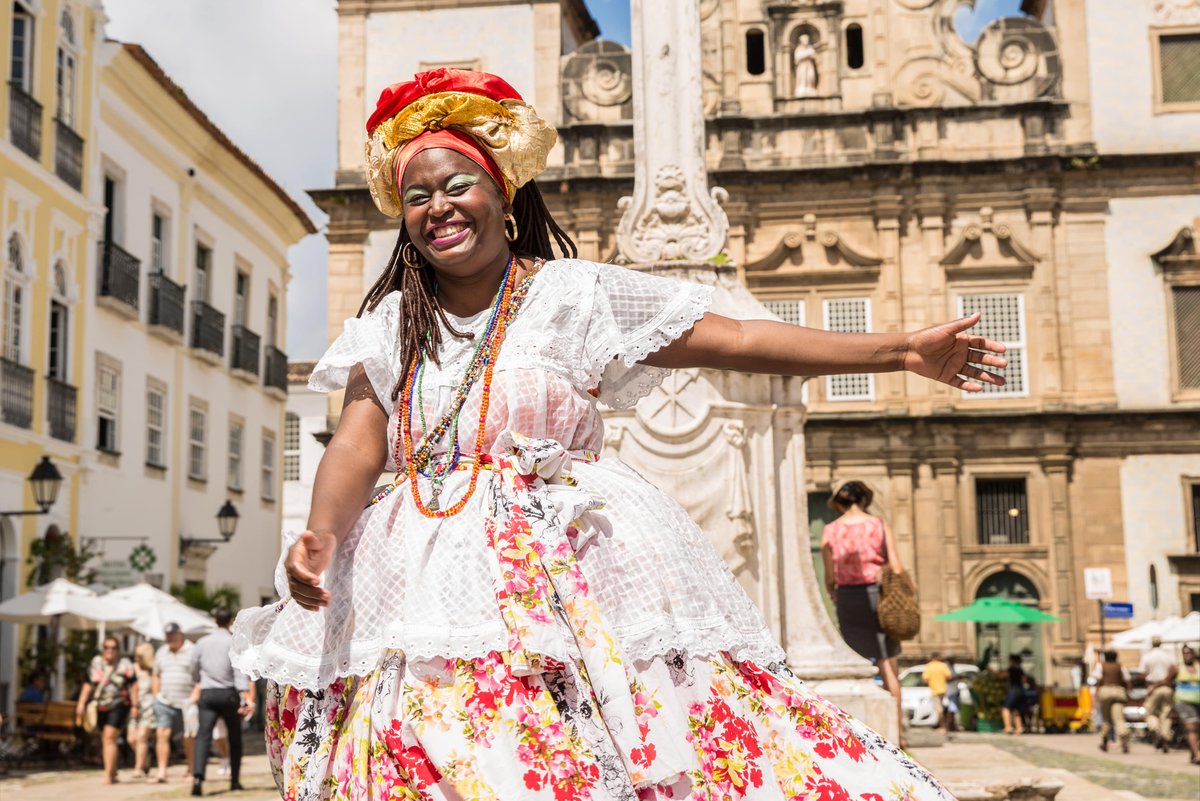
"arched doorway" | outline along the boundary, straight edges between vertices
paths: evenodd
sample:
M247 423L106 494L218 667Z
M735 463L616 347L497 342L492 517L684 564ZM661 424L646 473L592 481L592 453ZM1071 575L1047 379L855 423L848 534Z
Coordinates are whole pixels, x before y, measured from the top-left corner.
M990 645L992 649L991 664L995 667L1006 667L1009 654L1021 655L1023 668L1041 684L1044 680L1044 648L1041 624L982 623L976 625L976 638L977 660L981 659ZM975 598L998 597L1037 607L1041 598L1037 588L1029 578L1015 571L1007 569L989 575L981 584Z

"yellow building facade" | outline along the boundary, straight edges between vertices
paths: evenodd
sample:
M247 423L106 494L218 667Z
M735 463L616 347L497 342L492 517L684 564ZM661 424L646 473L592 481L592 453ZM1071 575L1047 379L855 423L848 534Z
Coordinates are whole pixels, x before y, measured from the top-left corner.
M2 241L0 291L0 513L37 510L28 477L44 456L50 458L64 478L57 500L45 515L0 515L0 599L23 591L30 543L46 534L66 536L79 528L79 479L78 392L84 368L85 292L96 258L92 245L103 211L88 200L96 111L97 51L103 35L103 17L99 2L80 0L14 0L0 7L0 33L9 85L0 95L0 237ZM12 696L15 679L15 632L5 626L0 643L0 703Z

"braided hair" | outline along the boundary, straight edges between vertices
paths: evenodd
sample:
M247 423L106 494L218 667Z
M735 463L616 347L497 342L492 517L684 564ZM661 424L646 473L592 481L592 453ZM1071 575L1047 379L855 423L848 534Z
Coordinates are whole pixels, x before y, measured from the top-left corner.
M439 320L454 337L470 338L473 334L460 332L450 323L437 298L432 271L422 256L419 269L407 268L401 256L402 250L413 241L405 226L401 224L395 246L386 268L368 292L358 312L357 317L376 308L385 296L396 290L400 291L400 321L398 341L404 371L392 391L392 400L397 401L413 356L418 353L440 365L438 354L442 341ZM518 236L509 246L516 255L548 260L553 258L551 239L563 258L576 258L577 247L571 238L553 219L535 182L531 181L515 191L511 211L517 224Z

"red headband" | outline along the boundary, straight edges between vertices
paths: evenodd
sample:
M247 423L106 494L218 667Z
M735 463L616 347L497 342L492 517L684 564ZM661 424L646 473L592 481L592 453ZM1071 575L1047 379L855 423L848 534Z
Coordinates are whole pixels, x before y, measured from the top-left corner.
M390 85L382 91L375 110L367 122L367 135L372 134L380 123L394 116L415 100L433 94L447 92L462 92L482 96L498 102L504 100L523 100L520 94L507 82L493 74L446 68L440 68L432 71L418 73L413 80Z
M473 136L454 129L443 129L422 134L401 147L396 157L396 189L401 190L404 173L409 163L418 153L431 149L447 149L460 153L481 166L491 177L507 200L511 200L503 175L495 161L483 146Z

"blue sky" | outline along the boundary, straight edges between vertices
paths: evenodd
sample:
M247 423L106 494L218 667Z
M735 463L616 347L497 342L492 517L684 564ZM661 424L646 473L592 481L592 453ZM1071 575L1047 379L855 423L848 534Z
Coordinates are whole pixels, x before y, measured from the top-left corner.
M619 42L626 45L630 45L630 0L586 0L586 5L599 26L603 38Z

